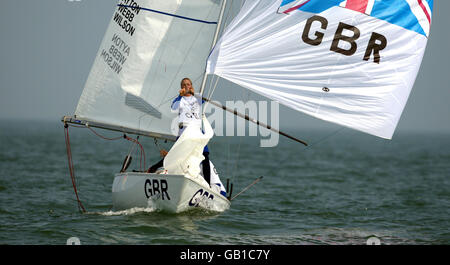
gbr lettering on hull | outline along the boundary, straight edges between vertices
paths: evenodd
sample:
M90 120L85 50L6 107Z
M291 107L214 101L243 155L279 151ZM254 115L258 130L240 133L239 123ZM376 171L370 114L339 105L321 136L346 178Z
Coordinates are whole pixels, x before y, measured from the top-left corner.
M206 199L211 201L214 200L214 196L213 194L209 194L206 190L204 191L203 189L199 189L193 196L189 202L189 206L195 207L199 207L198 206L201 200L206 200Z
M163 200L170 200L170 197L168 191L168 184L166 180L164 179L146 179L144 187L146 197L149 198L158 194L162 195L159 197Z

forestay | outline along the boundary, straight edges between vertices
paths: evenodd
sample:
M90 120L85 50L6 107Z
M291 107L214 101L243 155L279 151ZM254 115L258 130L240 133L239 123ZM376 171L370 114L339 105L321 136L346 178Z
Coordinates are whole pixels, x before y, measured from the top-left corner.
M219 76L299 111L320 119L335 123L384 138L391 139L412 88L421 63L430 30L433 0L392 0L388 1L368 0L277 0L254 0L245 2L240 12L225 31L209 58L207 72Z
M101 45L75 112L77 119L94 121L100 123L147 132L154 132L174 139L176 135L171 130L171 124L176 115L170 112L170 105L174 97L178 94L180 80L184 77L191 77L195 87L199 86L206 67L206 60L209 54L216 27L220 9L220 0L123 0L118 2L116 9Z

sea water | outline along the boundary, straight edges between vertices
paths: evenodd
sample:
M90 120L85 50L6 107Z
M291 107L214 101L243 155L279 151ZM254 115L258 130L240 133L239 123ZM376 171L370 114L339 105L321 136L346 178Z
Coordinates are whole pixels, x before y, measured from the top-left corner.
M388 141L347 129L335 133L328 131L289 131L290 134L310 142L309 148L282 137L275 148L260 148L258 137L216 137L209 142L210 159L214 162L224 185L228 177L233 184L233 196L260 176L264 178L234 200L230 209L223 213L207 212L201 210L178 214L171 214L148 208L137 208L121 211L112 210L111 190L115 172L119 171L132 143L122 138L115 141L103 140L86 129L69 127L73 159L79 195L87 213L81 213L78 208L68 168L63 125L57 122L24 122L3 121L0 132L0 244L65 244L69 238L76 238L83 244L294 244L365 244L369 238L377 237L382 244L450 244L450 138L449 134L397 132L392 140ZM145 159L140 157L139 148L132 151L133 160L128 170L146 168L159 160L159 148L169 149L172 144L140 137L145 150ZM121 136L117 133L96 130L108 136Z

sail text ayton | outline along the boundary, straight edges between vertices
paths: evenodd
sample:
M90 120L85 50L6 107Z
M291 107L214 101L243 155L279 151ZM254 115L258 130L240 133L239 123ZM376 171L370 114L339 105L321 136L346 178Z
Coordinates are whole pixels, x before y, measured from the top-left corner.
M104 49L102 51L100 55L104 60L107 65L114 71L118 74L121 72L123 64L125 63L127 59L130 54L130 46L125 43L117 34L114 34L112 39L112 43L108 51Z

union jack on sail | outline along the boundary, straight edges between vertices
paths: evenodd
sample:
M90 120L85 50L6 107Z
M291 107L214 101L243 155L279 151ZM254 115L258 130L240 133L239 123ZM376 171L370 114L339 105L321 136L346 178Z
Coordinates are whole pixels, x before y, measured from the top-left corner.
M375 0L345 0L339 5L342 7L343 7L356 11L370 15L371 15L372 10L374 5Z
M298 9L311 0L294 0L292 1L284 1L278 10L278 13L283 13L288 14L293 11Z
M315 13L320 13L334 6L338 6L366 14L382 20L386 20L387 22L401 26L407 29L415 31L428 37L429 36L432 14L433 0L402 0L386 1L364 0L283 0L279 9L278 8L278 13L283 13L288 14L296 10L298 10ZM400 15L396 16L392 16L391 8L395 8Z

